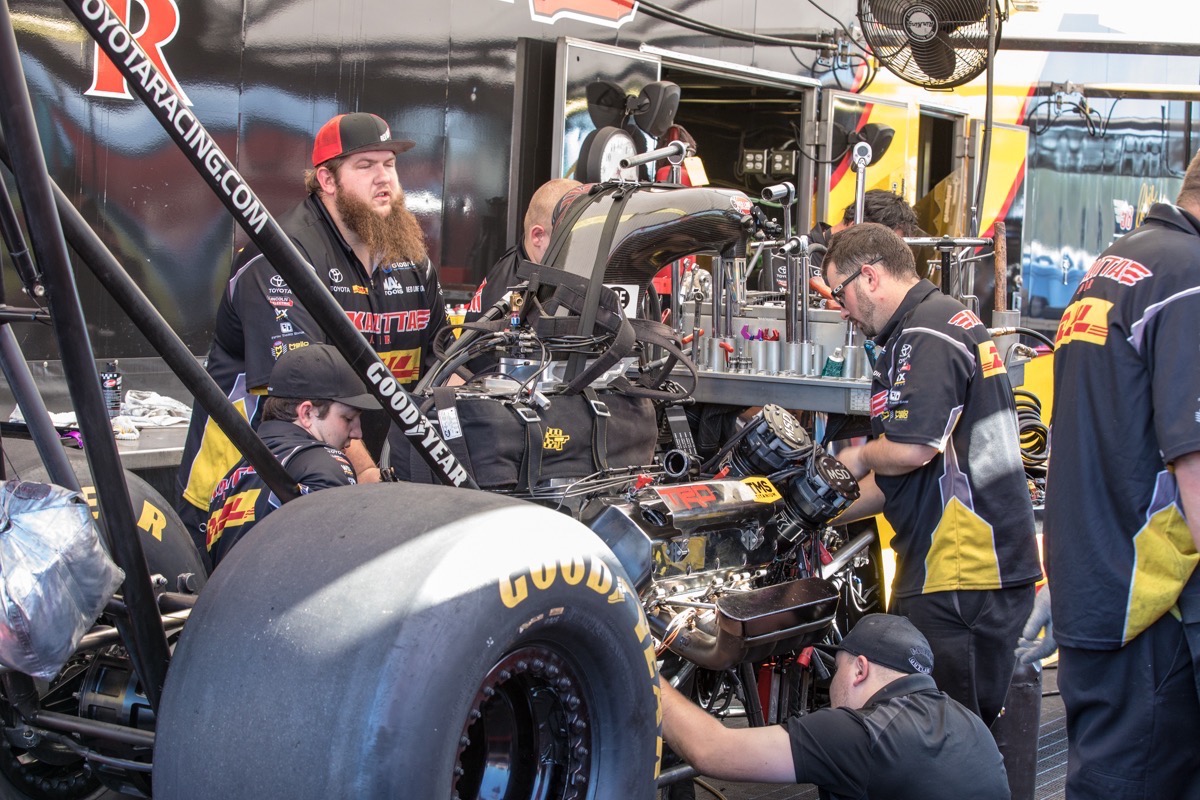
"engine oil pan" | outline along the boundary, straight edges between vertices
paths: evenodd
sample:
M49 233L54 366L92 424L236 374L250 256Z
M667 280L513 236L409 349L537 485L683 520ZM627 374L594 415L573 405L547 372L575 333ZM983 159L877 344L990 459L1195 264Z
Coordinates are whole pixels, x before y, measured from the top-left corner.
M744 592L732 592L717 599L715 625L700 626L682 631L670 643L671 650L707 669L725 670L745 660L760 660L779 653L800 649L819 641L832 623L839 596L835 585L821 578L806 578Z

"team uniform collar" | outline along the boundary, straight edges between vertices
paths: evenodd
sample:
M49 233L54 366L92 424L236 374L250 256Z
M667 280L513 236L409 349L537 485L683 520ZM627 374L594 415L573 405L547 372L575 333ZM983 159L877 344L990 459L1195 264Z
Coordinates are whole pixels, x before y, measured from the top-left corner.
M357 256L342 234L340 229L320 198L315 194L310 194L308 200L310 206L315 212L326 224L328 230L350 263L357 265L366 275L366 267L359 260Z
M1157 203L1152 205L1146 217L1146 221L1154 220L1194 235L1200 235L1200 219L1179 206L1165 203Z
M939 288L927 280L922 279L912 286L901 303L888 321L880 331L874 340L877 346L885 346L895 329L917 306Z
M869 698L863 706L864 710L871 707L888 701L901 696L930 690L937 691L937 686L932 676L919 673L914 673L897 679L882 688Z

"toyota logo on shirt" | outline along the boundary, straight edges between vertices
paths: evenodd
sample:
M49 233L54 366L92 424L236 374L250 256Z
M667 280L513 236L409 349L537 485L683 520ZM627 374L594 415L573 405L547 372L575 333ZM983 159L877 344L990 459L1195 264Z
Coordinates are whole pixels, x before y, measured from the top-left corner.
M329 280L335 283L341 283L343 280L343 275L339 269L335 268L329 270L328 274Z
M284 279L280 275L276 274L271 276L270 281L271 285L275 287L282 287L286 285Z

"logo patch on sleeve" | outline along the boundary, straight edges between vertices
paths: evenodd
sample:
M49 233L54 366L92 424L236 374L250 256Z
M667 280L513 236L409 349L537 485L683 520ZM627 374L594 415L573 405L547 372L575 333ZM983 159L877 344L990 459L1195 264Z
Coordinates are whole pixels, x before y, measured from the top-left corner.
M879 416L887 409L887 399L888 395L887 391L881 391L872 395L870 402L870 415L874 417Z
M999 374L1006 373L1006 369L1002 360L999 355L995 342L991 340L987 340L978 344L979 356L979 361L983 376L986 378Z

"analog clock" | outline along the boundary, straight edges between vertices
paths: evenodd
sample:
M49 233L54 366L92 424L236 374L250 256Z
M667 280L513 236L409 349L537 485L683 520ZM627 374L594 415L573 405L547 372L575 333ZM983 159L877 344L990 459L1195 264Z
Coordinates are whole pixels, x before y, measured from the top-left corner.
M620 160L638 154L637 146L631 135L622 128L607 126L588 134L582 143L576 169L576 179L586 183L592 183L617 180L634 182L639 179L639 167L620 168Z

